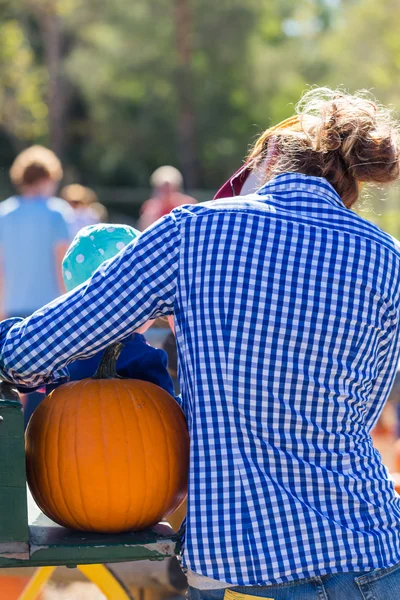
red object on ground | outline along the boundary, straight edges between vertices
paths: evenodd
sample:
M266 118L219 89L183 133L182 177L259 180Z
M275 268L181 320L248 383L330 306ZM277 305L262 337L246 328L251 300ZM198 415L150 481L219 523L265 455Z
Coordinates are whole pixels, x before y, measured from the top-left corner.
M394 445L394 454L393 465L393 469L396 473L400 473L400 439L397 439Z
M1 600L17 600L26 586L30 579L30 577L14 576L4 576L0 574L0 596ZM41 594L38 596L38 600L42 597Z
M393 477L395 484L395 488L396 492L400 494L400 473L396 472L397 473L391 473L392 478Z

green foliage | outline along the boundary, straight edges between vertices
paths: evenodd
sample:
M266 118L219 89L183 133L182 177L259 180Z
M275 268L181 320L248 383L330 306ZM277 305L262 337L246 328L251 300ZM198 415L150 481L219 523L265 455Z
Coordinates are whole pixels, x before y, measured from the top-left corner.
M182 166L182 127L188 118L192 119L191 142L194 149L197 185L214 188L240 165L252 140L261 129L291 113L295 101L308 82L307 71L321 73L320 62L310 58L308 50L323 29L328 27L330 8L323 0L308 0L299 6L288 0L270 0L267 4L254 0L185 0L121 1L114 3L104 0L0 0L0 11L17 19L25 44L35 49L34 66L43 73L49 44L44 18L47 13L55 14L62 39L62 82L70 95L64 134L66 142L66 159L88 179L100 184L146 185L151 171L163 162ZM179 50L183 28L187 29L187 61L184 65ZM49 98L37 81L35 89L40 100ZM41 136L45 130L43 119L32 123ZM177 24L178 12L187 9L187 18ZM28 142L33 138L29 131L16 134Z
M3 128L13 137L25 140L33 140L40 139L46 134L47 128L46 118L47 110L43 95L46 78L46 74L42 66L35 63L35 58L31 48L18 21L11 19L0 23L0 122Z
M372 88L381 102L398 104L400 93L400 39L397 26L400 15L400 0L306 0L296 3L291 0L167 0L11 0L0 0L0 122L16 149L34 141L52 142L56 118L54 86L62 86L61 95L65 104L59 116L67 169L83 181L96 186L147 186L150 172L162 163L169 163L185 169L191 161L197 187L215 189L240 165L256 135L262 130L292 114L297 100L308 85L343 85L350 89ZM371 218L384 223L384 214L393 212L392 203L375 204Z
M149 3L127 3L122 6L110 4L104 7L103 19L95 22L89 22L79 30L79 38L66 64L68 74L78 87L90 109L89 119L90 137L95 143L87 147L86 160L99 167L101 180L112 183L116 175L120 183L147 184L149 171L161 163L171 161L171 154L176 152L176 122L177 104L174 81L175 56L172 46L172 24L171 9L165 10L168 4L159 0Z
M363 0L355 2L346 2L342 11L338 14L336 26L324 40L321 46L321 54L326 62L330 61L330 82L334 85L343 84L351 90L363 88L372 89L381 102L391 102L398 103L400 92L400 38L397 25L400 17L400 2L396 0Z

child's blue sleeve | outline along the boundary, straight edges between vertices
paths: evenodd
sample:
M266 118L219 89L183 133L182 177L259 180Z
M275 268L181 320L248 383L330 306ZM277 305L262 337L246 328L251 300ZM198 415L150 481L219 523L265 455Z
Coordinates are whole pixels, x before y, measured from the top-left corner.
M174 387L172 379L167 369L168 363L168 359L166 351L152 347L148 344L143 336L139 334L134 334L130 340L126 341L119 358L117 362L117 372L121 377L148 381L157 385L162 388L174 397ZM72 362L68 367L71 382L87 378L92 377L95 373L103 355L103 350L94 356L87 359L83 359ZM48 393L58 385L50 385L45 387Z
M135 334L132 340L126 344L117 363L117 371L123 377L144 380L155 384L167 391L170 395L174 396L174 387L172 379L168 371L168 357L164 350L155 348L149 345L141 334Z

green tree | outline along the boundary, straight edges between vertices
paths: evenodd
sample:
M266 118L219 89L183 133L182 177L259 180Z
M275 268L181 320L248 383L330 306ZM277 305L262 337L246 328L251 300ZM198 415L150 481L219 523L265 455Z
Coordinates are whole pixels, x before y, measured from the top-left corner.
M60 153L66 147L65 159L92 184L146 185L151 171L162 163L172 163L183 169L189 184L215 189L241 162L251 141L259 131L292 113L294 104L307 84L326 80L332 73L327 56L322 56L319 50L324 37L335 24L336 9L330 0L306 0L302 3L280 0L261 3L257 0L221 0L217 3L211 0L156 0L140 2L93 0L0 0L0 8L5 23L14 22L21 32L24 47L29 49L32 73L42 76L34 85L44 113L47 106L47 126L43 117L40 122L42 134L48 133L48 143ZM26 131L16 134L22 140L31 141L32 136Z
M164 0L156 0L150 3L121 3L104 7L101 21L89 22L80 29L78 42L68 61L67 69L71 80L77 83L89 107L91 134L95 142L87 147L86 162L100 167L104 183L118 178L119 182L146 185L151 171L160 164L171 162L184 169L190 184L197 180L201 186L216 187L241 161L247 149L249 138L258 131L254 125L261 103L266 108L260 126L267 125L270 103L264 94L266 76L275 77L276 67L271 61L270 70L259 83L256 67L271 43L278 54L288 39L281 27L281 19L293 13L290 3L272 2L279 16L271 30L264 25L269 22L257 0L222 0L217 4L210 0L177 0L172 4ZM297 77L303 87L304 79Z
M14 18L0 23L0 122L3 129L13 141L16 149L21 148L24 140L43 139L47 132L47 107L44 100L44 92L46 79L44 70L40 65L36 64L34 54L20 24Z
M400 18L400 0L349 0L343 3L342 10L337 13L335 25L329 35L325 36L320 45L320 55L325 64L329 66L329 83L333 86L342 85L353 92L359 89L368 89L376 96L378 101L392 106L399 117L400 97L400 38L397 24ZM400 229L398 213L398 199L400 190L398 185L380 188L369 186L364 190L364 197L359 205L358 210L362 216L379 224L387 231L400 239Z

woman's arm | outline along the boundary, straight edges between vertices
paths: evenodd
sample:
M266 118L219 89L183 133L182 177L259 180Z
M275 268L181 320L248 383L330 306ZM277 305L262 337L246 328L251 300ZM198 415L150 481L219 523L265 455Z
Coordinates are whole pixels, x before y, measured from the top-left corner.
M113 259L104 263L94 274L90 280L69 294L57 299L36 312L30 318L20 321L11 320L0 323L0 376L13 383L35 386L53 382L66 373L61 370L74 359L91 356L111 343L125 337L149 319L173 313L180 240L180 234L177 220L181 214L178 209L157 222Z

